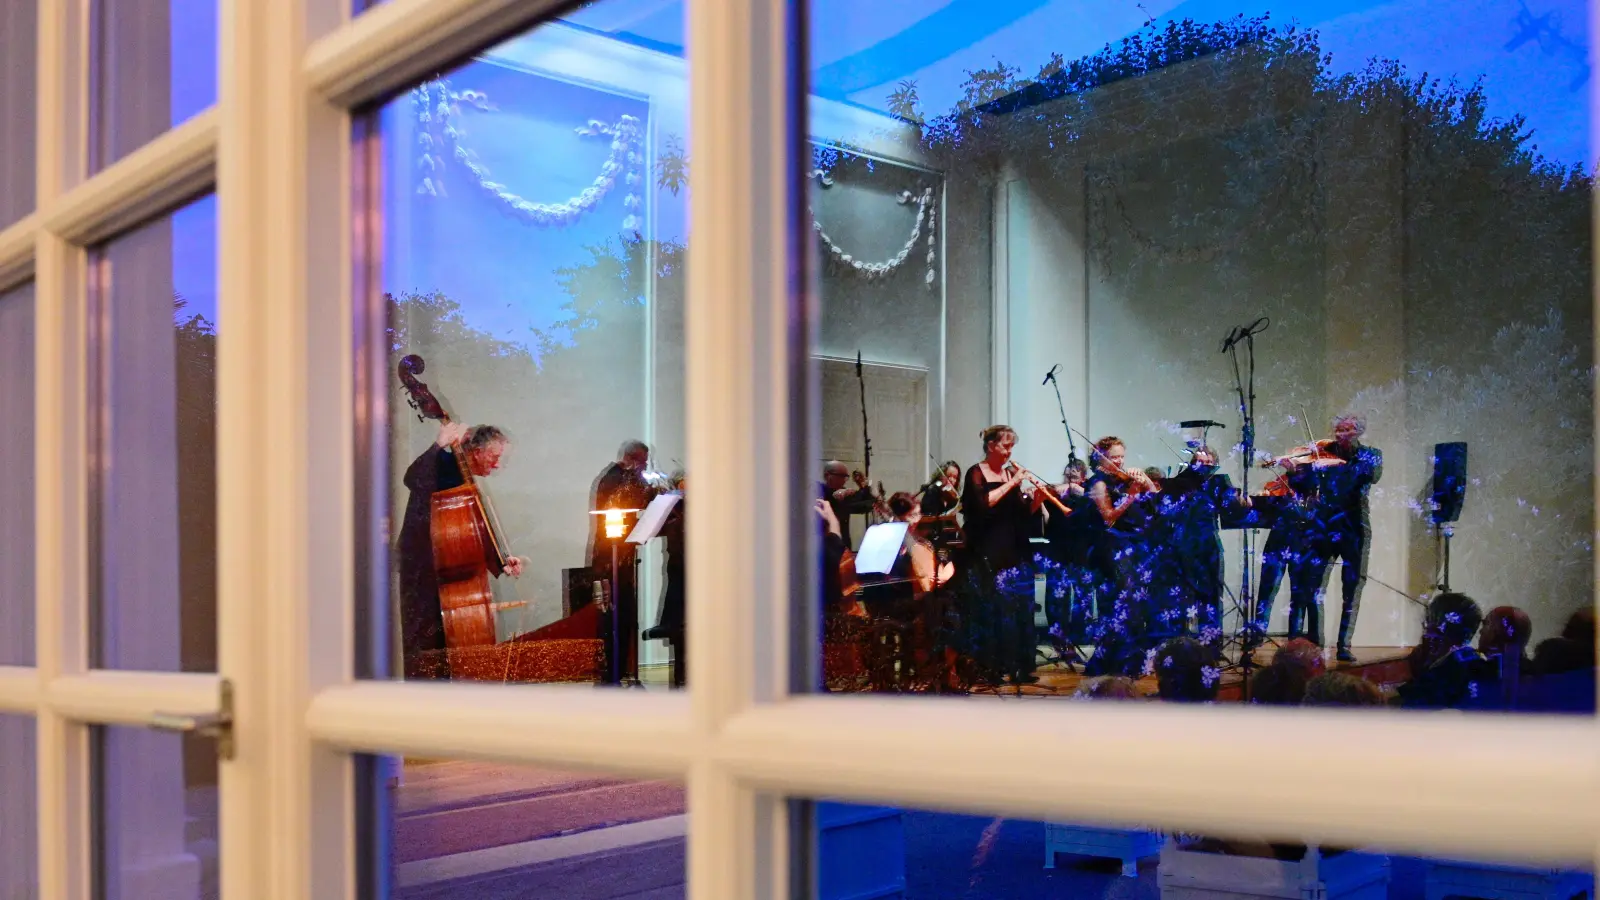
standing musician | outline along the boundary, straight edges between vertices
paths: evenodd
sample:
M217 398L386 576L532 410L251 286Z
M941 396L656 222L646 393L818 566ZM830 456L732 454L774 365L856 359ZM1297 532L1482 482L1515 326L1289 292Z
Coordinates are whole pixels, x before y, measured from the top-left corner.
M637 545L626 542L626 536L614 539L606 538L604 517L591 515L590 562L593 579L609 581L612 576L612 547L617 547L617 582L609 593L616 606L617 633L612 633L610 616L601 616L599 628L606 647L607 659L620 661L616 668L622 683L638 684L637 637L640 629L637 566ZM644 510L659 491L644 478L649 456L649 446L636 439L621 444L616 461L609 464L594 481L590 510L613 508ZM609 682L612 667L608 666L604 678Z
M840 536L847 547L853 547L851 524L851 515L871 513L880 506L881 500L873 493L864 473L857 471L853 473L839 460L830 460L824 465L822 482L818 489L818 497L829 502L840 524L841 532Z
M1086 674L1136 675L1141 669L1150 632L1149 613L1153 602L1148 585L1153 575L1148 543L1142 534L1151 517L1151 498L1160 491L1160 486L1143 471L1126 467L1126 446L1120 438L1106 435L1095 442L1090 455L1094 469L1085 485L1087 495L1100 517L1093 563L1101 579L1101 593L1112 599L1110 616L1101 603L1096 651L1086 668Z
M1233 486L1227 475L1219 473L1216 453L1204 443L1192 447L1190 460L1183 470L1162 483L1160 517L1164 524L1179 594L1176 605L1181 610L1195 609L1202 644L1212 644L1221 638L1223 579L1223 551L1220 533L1220 515L1226 507L1249 507L1250 500Z
M998 574L1031 561L1030 535L1036 530L1036 517L1045 499L1042 491L1033 491L1032 474L1010 462L1018 434L1008 425L994 425L980 432L985 458L967 470L963 483L961 509L976 584L992 587ZM1021 597L991 590L985 592L994 601L964 617L974 644L972 656L990 679L1011 678L1014 684L1035 682L1035 646L1032 591Z
M1273 461L1290 473L1309 469L1314 485L1309 521L1312 552L1304 562L1309 568L1305 586L1319 593L1300 602L1309 617L1308 629L1319 644L1321 635L1321 586L1333 559L1343 560L1341 576L1342 608L1337 643L1337 660L1355 662L1351 644L1364 582L1371 535L1368 495L1371 487L1382 477L1382 452L1360 443L1366 429L1365 417L1347 412L1332 420L1333 439L1318 441L1309 447L1310 453L1292 454ZM1291 595L1304 588L1291 575Z
M474 477L487 477L499 467L511 440L503 430L493 425L468 426L457 423L443 423L436 441L407 467L403 482L410 492L397 546L401 597L402 643L407 678L422 677L416 664L421 653L446 649L446 645L432 541L432 494L465 484L457 454L466 461ZM507 557L503 571L519 577L527 561L518 557Z

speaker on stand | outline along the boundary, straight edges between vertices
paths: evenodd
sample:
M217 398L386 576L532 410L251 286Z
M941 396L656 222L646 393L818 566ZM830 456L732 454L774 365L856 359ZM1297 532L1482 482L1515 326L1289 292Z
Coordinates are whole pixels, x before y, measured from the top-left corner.
M1454 524L1459 519L1464 503L1467 485L1467 444L1463 442L1436 443L1433 455L1433 473L1431 491L1431 518L1435 529L1438 552L1438 564L1435 588L1440 592L1449 591L1450 559L1450 541L1453 536Z

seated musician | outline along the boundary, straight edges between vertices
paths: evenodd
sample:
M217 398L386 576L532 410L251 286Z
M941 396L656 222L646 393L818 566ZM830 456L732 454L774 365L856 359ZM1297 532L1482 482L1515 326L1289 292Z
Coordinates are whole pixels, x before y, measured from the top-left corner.
M494 425L442 424L437 440L408 467L403 480L410 493L398 540L397 553L400 573L402 641L407 677L420 677L415 666L419 653L446 649L431 536L432 494L460 486L465 482L457 459L465 459L474 477L487 477L498 469L511 442L508 434ZM522 573L526 560L511 556L505 560L504 572L515 577Z
M960 499L961 466L954 461L946 461L921 491L920 520L916 527L921 535L937 542L947 543L959 537L957 518Z

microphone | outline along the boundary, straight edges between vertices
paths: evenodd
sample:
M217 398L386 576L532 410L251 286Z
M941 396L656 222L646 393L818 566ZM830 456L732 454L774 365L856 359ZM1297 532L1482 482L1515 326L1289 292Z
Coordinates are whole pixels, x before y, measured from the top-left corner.
M1056 372L1059 369L1060 363L1053 365L1041 383L1041 386L1048 385L1051 381L1055 380Z
M1221 345L1221 353L1225 354L1229 352L1233 347L1243 336L1239 327L1236 326L1231 328Z
M1186 420L1179 423L1179 427L1184 429L1217 427L1222 428L1226 427L1223 423L1207 419L1209 420Z

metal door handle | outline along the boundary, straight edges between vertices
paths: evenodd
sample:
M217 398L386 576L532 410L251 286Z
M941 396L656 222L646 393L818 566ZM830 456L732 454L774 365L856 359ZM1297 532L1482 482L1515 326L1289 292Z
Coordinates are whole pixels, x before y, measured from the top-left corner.
M223 760L233 760L235 751L233 728L233 689L229 679L222 679L220 687L219 708L217 713L190 715L155 712L151 717L148 724L152 729L180 733L191 733L216 739L218 756Z

